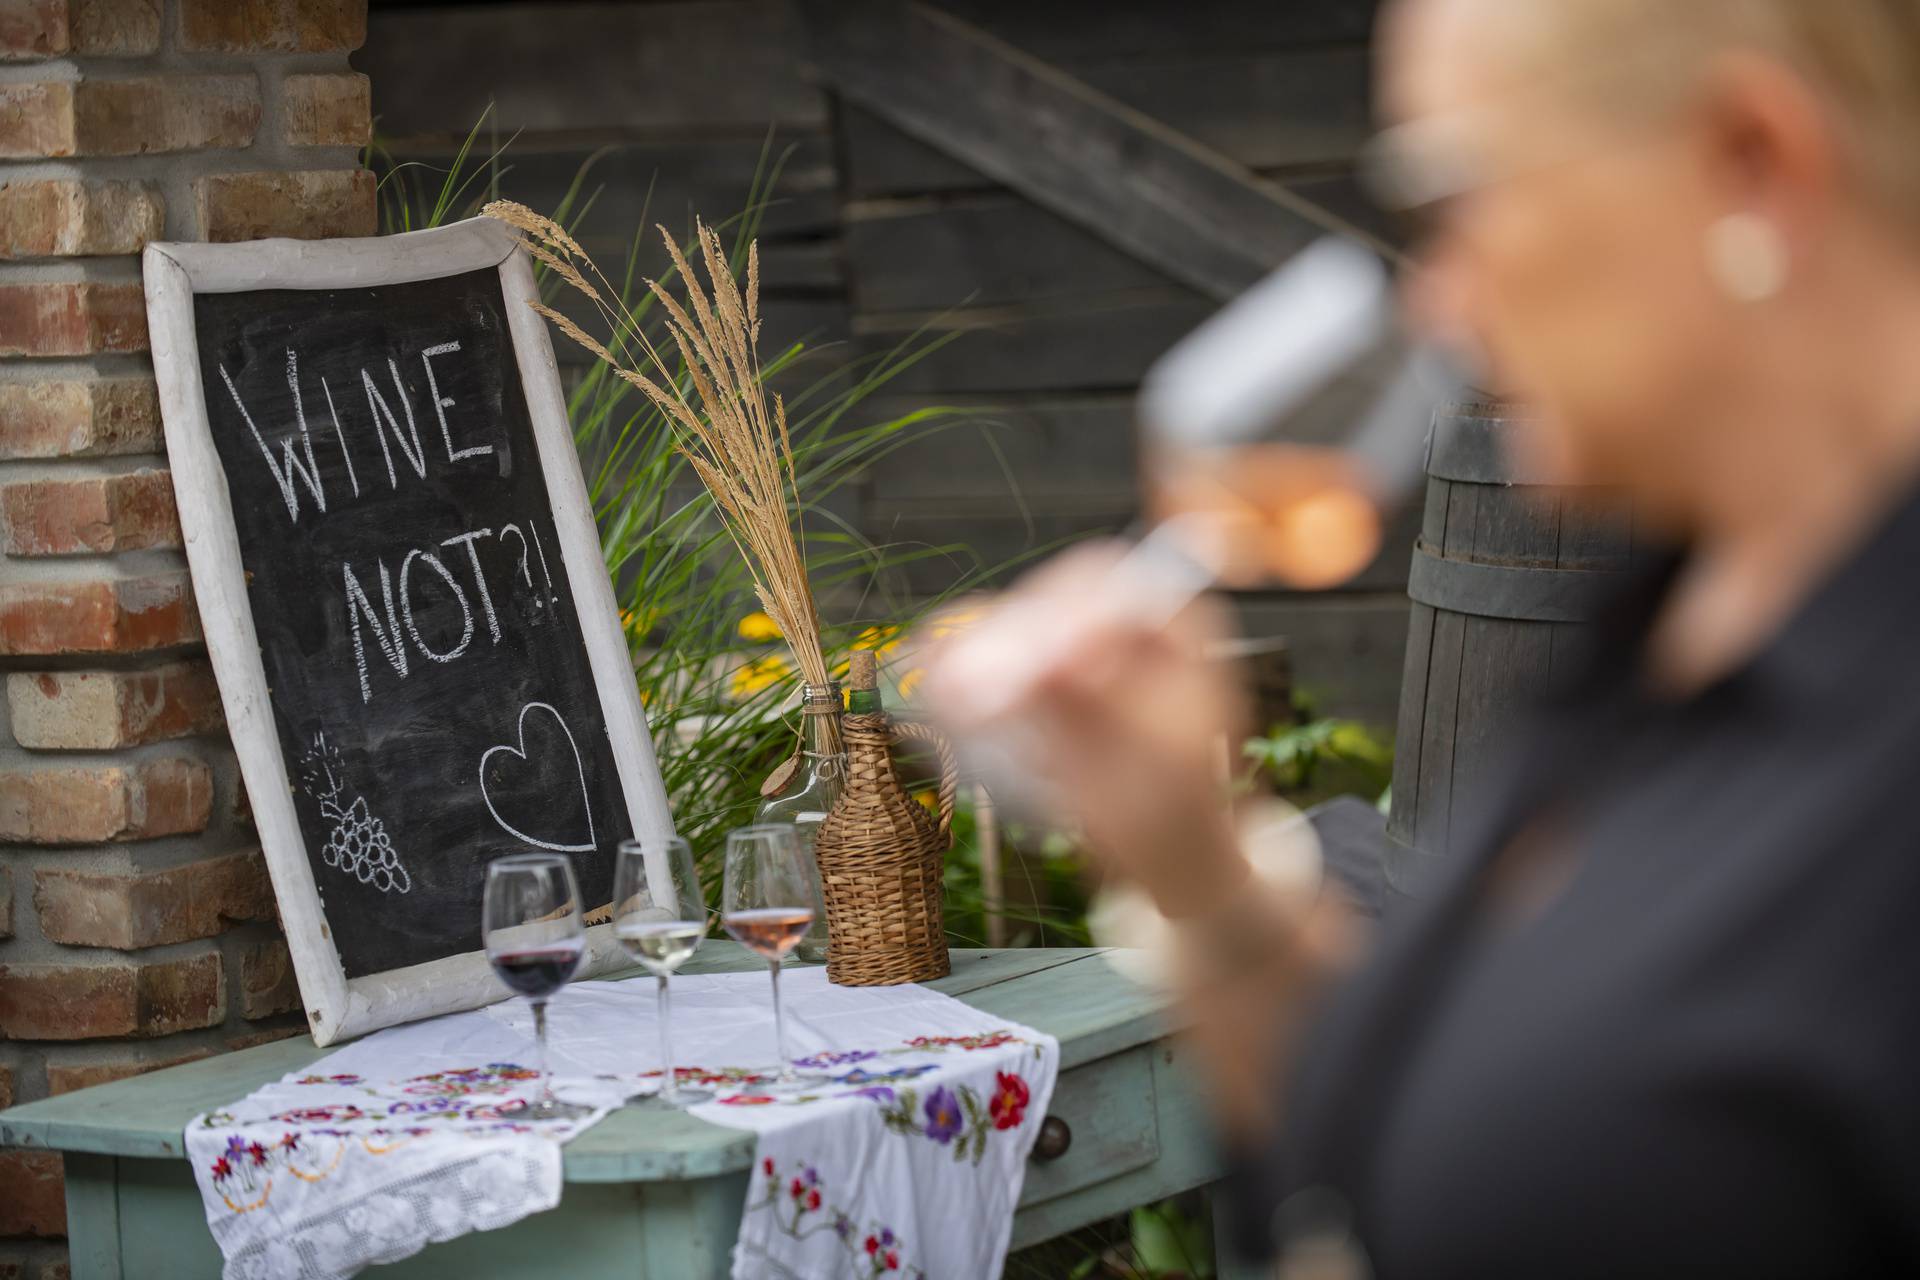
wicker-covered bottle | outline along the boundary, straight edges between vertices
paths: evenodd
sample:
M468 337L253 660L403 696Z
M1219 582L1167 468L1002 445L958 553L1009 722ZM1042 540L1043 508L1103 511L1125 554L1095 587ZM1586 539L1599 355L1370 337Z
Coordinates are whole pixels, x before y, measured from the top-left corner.
M851 656L852 710L842 720L849 769L841 799L819 827L815 843L829 923L828 980L841 985L885 985L938 978L951 971L943 924L943 876L957 777L949 745L936 732L916 724L892 725L878 704L876 663L871 651L855 651ZM939 750L942 770L937 821L907 793L894 766L890 747L901 737L931 741Z

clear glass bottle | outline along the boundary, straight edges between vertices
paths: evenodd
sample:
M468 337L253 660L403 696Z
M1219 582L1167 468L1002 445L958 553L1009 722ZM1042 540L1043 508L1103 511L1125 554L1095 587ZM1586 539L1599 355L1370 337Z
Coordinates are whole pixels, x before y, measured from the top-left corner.
M755 814L754 823L793 823L803 844L810 853L819 826L841 798L846 778L846 758L840 731L840 715L843 707L841 687L836 681L825 685L803 684L800 752L769 780L776 786ZM827 957L828 927L822 913L792 954L804 962L824 963Z

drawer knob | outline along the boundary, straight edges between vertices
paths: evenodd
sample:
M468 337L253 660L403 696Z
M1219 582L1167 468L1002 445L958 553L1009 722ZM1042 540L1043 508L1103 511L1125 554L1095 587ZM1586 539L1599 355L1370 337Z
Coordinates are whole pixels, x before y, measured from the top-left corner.
M1072 1132L1067 1122L1057 1116L1049 1115L1043 1121L1032 1152L1032 1159L1044 1162L1055 1160L1067 1154L1072 1142Z

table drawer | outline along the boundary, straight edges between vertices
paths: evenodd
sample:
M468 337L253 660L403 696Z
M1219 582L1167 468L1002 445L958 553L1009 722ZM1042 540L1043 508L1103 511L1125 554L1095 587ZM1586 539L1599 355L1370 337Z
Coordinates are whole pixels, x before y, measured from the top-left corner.
M1029 1206L1080 1190L1153 1163L1160 1155L1153 1061L1155 1045L1144 1044L1121 1053L1079 1066L1059 1076L1047 1115L1065 1122L1071 1135L1066 1152L1053 1160L1030 1159L1019 1204Z

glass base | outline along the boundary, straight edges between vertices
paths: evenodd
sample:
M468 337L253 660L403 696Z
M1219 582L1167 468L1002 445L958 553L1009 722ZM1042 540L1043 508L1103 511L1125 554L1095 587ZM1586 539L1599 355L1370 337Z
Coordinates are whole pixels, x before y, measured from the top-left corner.
M792 1069L783 1072L777 1067L762 1068L761 1073L771 1077L770 1083L777 1087L798 1089L811 1087L832 1082L835 1078L831 1073L815 1070Z
M624 1099L623 1105L671 1109L684 1109L710 1101L716 1096L713 1090L695 1087L682 1086L672 1091L656 1090L634 1094Z
M559 1121L582 1119L593 1114L594 1108L555 1099L535 1101L510 1113L515 1120Z

